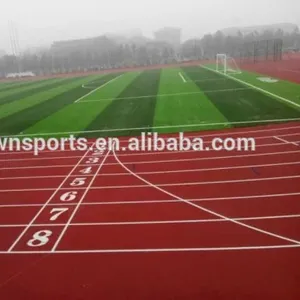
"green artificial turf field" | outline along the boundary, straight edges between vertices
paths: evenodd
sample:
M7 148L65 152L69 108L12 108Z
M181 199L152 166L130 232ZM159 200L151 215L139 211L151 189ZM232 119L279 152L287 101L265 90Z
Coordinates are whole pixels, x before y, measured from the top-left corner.
M300 119L300 85L281 80L271 83L258 80L262 75L243 71L241 74L227 76L214 72L214 66L203 67L194 66L189 67L155 70L148 70L141 72L115 73L73 78L58 78L24 82L0 83L0 135L43 135L60 136L72 134L91 137L113 135L134 135L144 131L156 131L162 133L183 131L215 129L271 123L279 120Z

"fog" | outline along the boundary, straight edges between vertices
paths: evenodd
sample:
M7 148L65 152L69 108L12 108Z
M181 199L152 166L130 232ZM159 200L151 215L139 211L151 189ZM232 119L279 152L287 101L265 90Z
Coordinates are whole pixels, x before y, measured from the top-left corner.
M173 26L182 28L182 38L201 37L203 34L227 27L261 25L273 23L291 22L300 25L300 0L252 0L248 1L240 0L211 0L207 1L193 0L176 1L172 0L117 0L111 1L87 0L83 1L63 0L42 1L38 0L1 0L0 21L0 50L10 51L10 46L8 24L10 20L14 21L17 27L21 50L31 47L48 46L53 41L97 36L107 33L127 33L139 28L145 36L151 37L153 31L165 26Z

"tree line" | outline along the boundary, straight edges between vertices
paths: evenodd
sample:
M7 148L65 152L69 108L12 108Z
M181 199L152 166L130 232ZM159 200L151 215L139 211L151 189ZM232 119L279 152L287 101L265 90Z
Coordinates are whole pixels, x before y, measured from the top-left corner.
M285 33L281 30L273 31L267 30L261 33L255 32L247 34L243 34L239 32L234 36L226 36L220 30L213 34L206 34L201 38L188 40L181 44L179 48L175 48L170 44L153 40L146 40L138 44L133 42L120 43L112 38L103 36L94 39L90 39L87 43L80 41L55 43L49 48L37 53L24 52L19 55L6 55L0 58L0 76L5 76L10 73L14 73L30 71L38 75L61 73L79 72L91 70L95 70L162 64L168 64L182 61L200 59L213 59L217 53L225 53L233 57L238 57L245 46L252 42L264 40L281 39L285 50L300 50L300 33L297 27L292 33Z

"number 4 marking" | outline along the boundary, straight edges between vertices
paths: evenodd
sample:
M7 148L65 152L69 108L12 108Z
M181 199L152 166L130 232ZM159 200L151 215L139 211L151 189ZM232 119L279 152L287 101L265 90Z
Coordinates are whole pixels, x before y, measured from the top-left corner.
M54 214L53 215L50 219L50 221L53 221L57 220L60 215L67 211L68 211L69 208L53 208L50 213L50 214Z

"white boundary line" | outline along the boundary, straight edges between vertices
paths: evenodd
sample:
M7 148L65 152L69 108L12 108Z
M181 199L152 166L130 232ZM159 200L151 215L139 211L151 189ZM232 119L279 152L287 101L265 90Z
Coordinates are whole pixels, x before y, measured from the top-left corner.
M201 134L193 135L187 135L186 137L190 139L200 137L204 139L207 137L219 136L217 137L229 135L231 137L229 133L220 133L219 135L215 134L207 135L199 135ZM7 152L0 152L0 158L1 156L2 155L13 155L30 154L34 152L32 151L9 151ZM148 153L154 154L158 153L159 154L169 153L171 152L165 151L158 151L152 152L154 151L149 151L145 154L145 153L134 152L133 154L130 153L126 154L119 154L119 156L126 155L146 155ZM273 138L275 137L272 135L267 135L263 136L253 137L255 140L259 140ZM286 137L291 136L300 136L300 130L299 132L293 133L281 134L277 136L282 136ZM63 150L57 150L54 152L85 152L80 150L73 151L70 149L67 149ZM256 145L256 147L266 146L273 145L281 145L284 143L271 143L273 144L268 144ZM53 153L53 151L49 150L45 150L40 152L40 155L46 153ZM300 128L300 127L296 126L297 127L293 127L281 128L281 130L285 129L287 130ZM120 139L120 145L123 143L128 143L128 140ZM207 144L211 144L211 141L204 141L203 145ZM169 138L173 136L168 136L170 137L160 137L164 140L168 139ZM240 134L238 132L232 132L232 135ZM260 130L263 131L272 131L276 129L270 129L268 130ZM91 145L94 143L92 142L87 142L87 145ZM181 152L183 151L172 151L171 153L174 153ZM248 133L247 131L245 132L240 132L243 133ZM178 139L176 136L172 138L174 138ZM248 132L252 132L254 131L250 131ZM184 152L188 152L190 151L186 151ZM141 141L141 139L138 140ZM4 160L7 161L7 159ZM245 137L248 138L250 137ZM195 152L197 151L192 151Z
M47 205L62 188L65 183L68 179L69 177L72 173L80 164L85 158L88 152L89 152L89 148L88 150L77 163L72 169L59 186L60 187L56 188L54 192L50 197L44 204L36 214L31 221L22 232L8 250L8 252L11 252L12 250L17 244L39 216Z
M172 151L131 151L126 149L124 154L122 149L118 152L120 152L119 156L138 156L161 155L181 154L190 153L203 153L211 151L216 153L225 152L233 152L235 151L242 152L245 147L241 147L240 149L235 149L232 151L227 151L225 148L220 151L213 150L211 147L209 151L205 149L200 151L196 150L192 150L180 151L182 150ZM64 156L54 156L38 157L32 156L24 158L10 158L0 159L0 162L4 162L6 163L16 161L31 161L48 160L67 159L71 159L80 158L82 155L66 155ZM288 142L280 139L280 143L258 144L255 145L256 148L265 147L277 146L281 146L294 142ZM13 155L16 153L5 153L7 154L2 153L2 155ZM289 136L295 136L300 135L300 133L294 133ZM203 145L208 144L212 144L209 142L204 142ZM254 152L250 150L244 150L249 153ZM294 145L298 146L295 141ZM84 152L82 151L73 151L76 152ZM26 154L26 151L21 153ZM47 152L55 153L51 151ZM60 152L65 152L63 151L57 151ZM67 152L72 152L71 150ZM0 166L0 170L2 169Z
M151 98L155 97L158 98L162 97L179 96L186 95L186 96L198 94L212 93L227 92L237 91L244 90L248 90L252 88L233 88L231 89L209 90L205 90L197 92L192 92L172 93L168 94L150 95L140 96L132 97L114 98L94 99L81 101L80 103L98 102L107 101L116 101L121 100L138 99Z
M178 73L184 83L186 83L187 82L185 78L184 77L180 71L179 73Z
M205 161L219 159L241 158L248 157L248 158L262 156L266 156L279 155L299 153L300 151L300 150L295 150L293 151L270 152L266 152L255 154L224 156L208 157L200 157L175 159L163 160L157 160L149 161L145 160L129 161L124 162L124 163L129 164L143 164L164 163L171 163L175 161L177 163L189 161ZM21 167L23 166L9 167L0 167L0 170L15 170L34 169L55 168L65 168L74 166L72 165L53 165L49 166L49 165L34 166L30 165L32 166L27 166ZM118 165L118 163L108 163L105 165ZM83 164L83 166L89 165L87 164Z
M292 161L294 162L277 163L269 164L247 165L242 165L226 167L206 168L198 169L200 168L194 169L177 169L157 171L152 171L136 172L136 174L145 175L159 174L182 173L201 172L212 171L229 170L236 169L259 168L273 167L280 166L299 165L300 161ZM32 179L56 178L64 178L66 175L41 175L39 176L31 176L9 177L0 177L0 181L3 180L16 180L25 179L23 180ZM101 173L96 176L130 176L130 174L123 172L125 173ZM91 177L95 175L90 174L86 174L85 177ZM79 175L70 175L70 177L75 177Z
M122 163L119 159L114 150L113 148L112 150L114 154L115 158L118 162L126 171L130 173L135 177L144 182L145 184L166 194L189 205L206 212L219 218L224 219L231 222L241 226L266 235L270 236L299 245L300 247L300 241L293 239L267 231L261 229L229 218L223 215L211 210L199 205L184 199L172 193L165 190L141 177L133 172Z
M205 69L210 71L224 76L229 78L242 84L250 87L263 93L278 99L297 107L298 108L300 108L300 104L297 103L288 99L273 93L249 83L237 78L231 76L227 74L222 73L212 69L204 66L205 65L200 65L201 68Z
M226 219L214 218L211 219L191 219L167 220L145 221L138 221L116 222L98 222L76 223L71 223L67 226L75 227L78 226L82 227L83 226L111 226L142 225L146 225L169 224L182 224L205 223L215 223L230 222ZM239 221L264 220L283 219L300 218L300 214L292 214L290 215L274 215L264 216L248 217L230 218L233 220ZM66 225L65 223L45 224L33 224L32 227L40 227L44 226L57 227L61 227ZM25 227L27 224L0 224L0 228L8 228Z
M290 193L272 194L268 194L250 195L246 196L224 197L198 198L186 199L192 202L200 202L221 201L244 200L253 199L270 198L291 197L300 195L300 192L296 193ZM84 202L80 205L94 206L101 205L125 205L146 204L169 203L175 203L182 202L179 200L148 200L140 201L124 200L122 201L109 201L107 202L103 201L99 202L95 201L88 202ZM27 207L40 207L44 205L42 204L0 204L0 208L6 208ZM66 206L75 206L77 203L49 203L48 206L57 206L61 205Z
M86 94L78 99L74 101L74 103L78 103L81 100L95 92L100 89L104 87L110 83L114 81L124 75L125 74L122 74L114 78L102 85L101 85L97 88Z
M299 248L300 245L296 244L289 244L287 245L280 245L264 246L256 245L258 246L224 247L214 247L200 248L202 247L194 248L151 248L129 249L131 248L125 249L113 249L81 250L56 250L55 252L47 251L11 251L13 252L0 251L0 254L10 255L23 254L27 255L30 254L88 254L111 253L153 253L160 252L158 253L165 252L189 252L223 251L227 251L264 250L284 249Z
M226 184L238 183L255 182L262 181L283 180L300 178L300 175L293 175L291 176L266 177L264 178L242 179L234 180L215 181L193 182L180 182L176 183L156 184L155 186L159 187L182 186L190 186L203 185ZM90 190L113 189L117 189L140 188L145 188L150 186L148 184L144 185L120 185L94 186L90 188ZM14 189L0 190L0 193L15 192L31 192L48 191L52 191L56 188L30 188L28 189ZM60 190L72 190L72 188L60 188ZM84 190L84 187L77 187L78 190ZM137 176L141 177L138 174Z
M296 146L300 146L295 142L290 142L284 139L277 136L274 136L274 138L278 140L287 144L292 144Z
M300 118L287 118L285 119L280 119L258 120L248 121L226 122L207 123L193 124L189 124L167 125L162 126L142 127L130 128L108 129L104 129L84 131L79 131L59 132L45 133L29 134L25 136L28 137L41 136L62 135L89 133L108 132L123 131L127 131L140 130L153 129L180 128L178 127L185 128L201 127L208 126L225 126L239 124L248 124L267 123L271 123L296 121L300 121ZM24 134L19 134L15 135L1 136L4 137L24 137ZM232 134L241 134L241 131L236 133L225 133L229 135ZM270 131L279 130L281 129L271 128ZM261 132L264 130L253 130L253 132Z
M101 163L97 169L87 188L85 190L82 196L75 207L72 213L64 227L57 239L55 243L52 248L51 252L55 251L60 242L68 228L74 217L80 207L81 204L91 187L96 178L97 175L101 169L105 162L110 152L110 150L108 150Z

